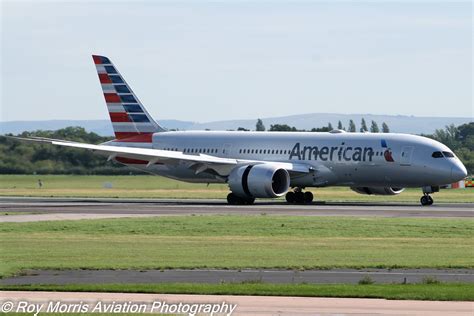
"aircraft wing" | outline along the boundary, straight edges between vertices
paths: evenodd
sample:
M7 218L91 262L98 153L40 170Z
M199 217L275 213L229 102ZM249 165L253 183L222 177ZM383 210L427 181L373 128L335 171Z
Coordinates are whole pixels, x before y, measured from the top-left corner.
M59 146L87 149L91 151L108 157L109 160L119 157L148 161L147 167L157 163L161 163L167 165L173 165L186 164L189 168L193 169L198 173L202 172L208 169L212 169L222 176L227 176L233 168L239 165L254 164L272 164L293 173L307 173L312 170L309 165L296 163L279 162L252 160L246 160L230 158L225 158L202 154L188 154L178 151L172 151L156 149L141 148L91 144L68 141L44 138L37 137L33 138L26 138L7 136L11 138L28 141L47 143Z

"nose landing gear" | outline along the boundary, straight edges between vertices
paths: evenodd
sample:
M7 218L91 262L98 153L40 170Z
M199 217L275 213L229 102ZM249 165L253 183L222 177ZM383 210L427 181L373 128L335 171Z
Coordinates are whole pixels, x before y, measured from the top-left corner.
M422 187L423 195L420 199L420 201L421 205L426 206L432 205L433 203L433 198L430 196L430 192L431 193L439 192L439 186L424 186L426 187Z
M304 192L301 190L303 189L298 187L293 190L295 191L289 191L286 195L285 197L287 202L291 204L308 204L312 202L313 200L313 195L312 193L308 191Z
M428 194L423 195L420 199L420 201L421 205L425 206L432 205L433 203L433 198Z

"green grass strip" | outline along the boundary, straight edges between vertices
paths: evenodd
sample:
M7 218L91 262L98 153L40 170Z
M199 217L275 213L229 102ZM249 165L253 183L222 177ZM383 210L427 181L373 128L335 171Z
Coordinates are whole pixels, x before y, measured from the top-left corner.
M474 268L474 258L472 250L474 238L474 219L367 218L276 216L258 216L192 216L43 222L25 223L0 223L0 276L12 275L26 269L142 269L209 268L232 269L259 268L295 269L361 268Z

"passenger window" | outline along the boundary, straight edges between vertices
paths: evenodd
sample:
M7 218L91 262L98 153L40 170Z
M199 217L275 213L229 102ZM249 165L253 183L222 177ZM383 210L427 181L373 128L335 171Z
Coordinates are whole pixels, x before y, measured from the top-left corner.
M443 153L445 157L450 158L451 158L455 157L453 153L451 152L444 151L441 153Z
M433 152L432 157L435 158L442 158L443 156L443 154L441 152L437 151L435 152Z

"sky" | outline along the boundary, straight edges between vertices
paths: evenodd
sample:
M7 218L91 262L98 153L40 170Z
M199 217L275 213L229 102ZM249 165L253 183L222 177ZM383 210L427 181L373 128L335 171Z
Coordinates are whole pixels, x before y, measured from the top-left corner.
M68 119L106 119L108 115L91 55L98 54L108 56L155 119L174 119L203 122L222 120L259 118L309 113L349 113L465 117L473 117L473 33L471 1L240 1L31 1L1 1L1 102L0 121Z

